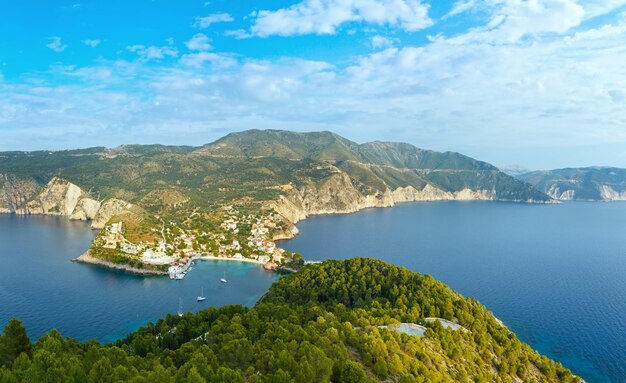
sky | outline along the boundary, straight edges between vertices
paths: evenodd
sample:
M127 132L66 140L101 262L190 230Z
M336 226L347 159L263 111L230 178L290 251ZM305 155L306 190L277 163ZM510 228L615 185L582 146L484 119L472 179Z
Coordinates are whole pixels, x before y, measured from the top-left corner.
M127 144L205 145L230 132L249 129L330 130L359 143L376 140L407 142L426 149L457 151L499 166L517 165L530 169L588 166L626 166L626 0L262 0L143 0L123 1L1 0L0 5L0 150L54 150Z

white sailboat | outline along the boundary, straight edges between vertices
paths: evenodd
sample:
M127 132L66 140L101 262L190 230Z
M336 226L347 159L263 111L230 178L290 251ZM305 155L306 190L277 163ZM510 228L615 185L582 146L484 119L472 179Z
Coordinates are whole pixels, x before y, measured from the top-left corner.
M226 277L225 274L225 270L223 276L220 280L221 283L227 283Z
M206 300L206 297L204 297L203 288L202 286L201 295L197 297L197 302L200 302Z
M179 298L179 306L178 315L182 317L183 315L183 311L182 311L183 309L182 298Z

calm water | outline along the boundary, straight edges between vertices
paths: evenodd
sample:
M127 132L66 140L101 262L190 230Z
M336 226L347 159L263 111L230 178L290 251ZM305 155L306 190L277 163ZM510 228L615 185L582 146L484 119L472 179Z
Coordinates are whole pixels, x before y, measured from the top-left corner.
M259 265L219 261L197 262L194 268L183 281L171 281L167 278L134 276L97 267L69 262L87 249L95 234L86 224L53 217L21 217L0 215L0 324L2 328L10 318L17 317L23 321L31 338L36 338L53 328L57 328L63 335L85 340L94 338L103 341L112 341L124 336L144 324L178 311L180 297L183 301L183 311L198 311L206 307L233 304L253 305L277 278L277 274L265 272ZM207 300L201 303L195 302L203 287ZM219 282L225 270L228 281L226 285Z
M406 203L391 209L373 209L350 215L321 216L311 218L299 224L302 234L281 246L314 260L339 259L360 256L376 258L436 277L464 295L477 298L522 339L543 354L560 361L589 382L626 382L626 203L568 203L557 205L537 205L485 202L455 203Z

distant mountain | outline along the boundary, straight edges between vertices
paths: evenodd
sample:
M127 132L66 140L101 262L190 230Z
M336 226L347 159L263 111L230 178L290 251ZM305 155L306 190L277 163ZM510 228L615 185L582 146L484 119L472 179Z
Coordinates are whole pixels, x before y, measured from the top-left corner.
M518 178L533 185L540 190L555 199L564 200L598 200L603 201L626 200L626 169L606 167L590 167L586 168L572 168L530 172L519 176Z
M454 152L433 152L402 143L373 142L360 145L330 132L301 133L275 130L251 130L233 134L201 147L154 145L126 145L111 149L101 147L63 151L8 152L0 153L0 211L29 213L68 212L78 200L58 211L53 198L65 198L65 192L58 186L54 195L45 195L44 202L37 201L52 179L64 180L80 188L82 197L100 200L117 199L140 205L146 205L146 196L159 189L175 189L183 200L193 195L199 205L217 205L244 197L256 200L276 200L287 185L292 185L283 191L304 215L320 212L345 212L373 206L389 206L396 202L413 200L472 199L547 202L550 198L529 185L505 174L492 165ZM90 218L95 212L77 216ZM88 206L95 207L95 203L89 201ZM335 188L343 193L332 193ZM159 202L150 201L153 206Z
M530 173L532 170L522 166L518 165L508 165L504 166L498 166L499 169L506 174L515 177L528 173Z

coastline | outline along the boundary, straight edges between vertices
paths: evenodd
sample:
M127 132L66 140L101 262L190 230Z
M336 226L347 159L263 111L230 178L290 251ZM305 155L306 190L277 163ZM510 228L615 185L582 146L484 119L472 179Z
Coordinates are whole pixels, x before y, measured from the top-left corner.
M124 264L117 264L107 261L102 260L91 256L88 251L87 251L77 258L73 259L72 258L72 262L80 263L99 266L110 269L135 274L143 275L164 276L168 275L168 273L163 271L142 269L137 268Z
M273 242L282 241L287 241L293 239L301 233L296 225L310 217L329 215L347 215L370 209L381 209L392 208L398 205L413 203L421 203L425 202L430 203L461 202L496 202L545 205L561 204L562 201L553 199L546 201L540 201L531 199L527 200L499 199L485 199L481 198L465 199L429 199L397 200L389 204L367 205L367 204L346 209L334 209L314 211L302 211L294 212L293 207L288 205L292 202L283 196L278 200L269 202L269 207L274 209L285 219L292 225L291 229L273 236Z
M285 219L291 224L291 228L275 235L271 240L275 243L281 241L287 241L296 237L300 232L296 225L312 216L352 214L363 210L381 208L391 208L397 205L402 204L425 202L443 202L464 201L468 202L481 201L538 204L557 204L561 201L554 200L546 201L524 200L513 200L486 198L452 199L415 199L395 200L388 204L365 204L346 209L332 209L313 211L301 211L295 214L289 214L291 209L284 210L286 197L282 196L278 200L270 202L270 207L274 208ZM71 261L74 262L98 266L113 270L139 275L156 276L167 276L168 272L151 269L138 268L125 264L118 264L90 256L89 250ZM263 262L247 258L220 257L205 255L193 257L193 260L241 262L256 264L264 266ZM26 213L0 208L0 214L27 216L31 215L65 217L69 220L73 220L69 215L56 212L34 213ZM295 272L295 270L288 268L279 268L283 271Z
M109 269L140 275L167 276L167 272L156 270L140 269L124 264L117 264L90 256L89 251L87 251L77 258L71 260L72 262L85 264L99 266ZM196 256L191 260L208 261L222 261L237 262L257 264L263 267L264 263L260 261L246 258L240 259L223 257L207 256Z

